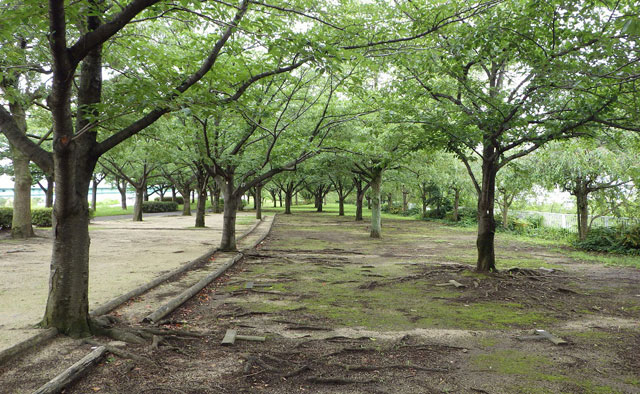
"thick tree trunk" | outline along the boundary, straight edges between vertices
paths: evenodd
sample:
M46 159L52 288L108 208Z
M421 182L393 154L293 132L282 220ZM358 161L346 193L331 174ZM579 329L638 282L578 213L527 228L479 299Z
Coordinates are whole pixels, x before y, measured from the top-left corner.
M367 205L367 209L369 209L370 211L372 203L371 198L370 196L366 196L365 199L366 197Z
M32 179L29 167L29 158L16 148L11 145L11 150L13 158L14 180L13 216L12 221L11 236L15 239L22 239L35 236L32 227L31 204L31 189Z
M288 191L285 191L285 209L284 214L291 214L292 197L292 193Z
M345 197L339 196L339 216L343 216L345 215L344 208L344 203Z
M262 200L261 196L262 192L262 186L256 186L255 189L254 201L255 205L256 213L256 218L260 220L262 219Z
M496 225L494 215L495 193L495 181L497 172L496 163L491 161L484 161L482 167L482 185L478 201L478 223L477 244L478 256L476 269L480 272L495 271L495 254L494 241ZM485 152L485 157L492 154Z
M191 190L191 203L195 203L195 190Z
M588 216L588 193L584 192L582 187L579 185L580 190L576 193L577 204L576 204L578 224L578 235L580 240L585 240L588 234L589 229Z
M316 195L317 205L317 212L323 212L323 201L322 188L318 191Z
M46 197L45 198L45 207L50 208L54 207L53 206L54 196L54 177L52 176L47 175L45 176L47 183L47 188L45 192Z
M225 204L224 202L223 225L222 236L220 248L223 251L236 251L236 241L235 232L236 214L238 201L238 197L234 193L233 177L229 177L228 179L218 182L223 193Z
M183 207L182 216L191 216L191 204L189 196L190 196L191 190L189 189L183 189L179 190L180 193L183 197Z
M149 201L149 195L148 191L146 187L146 184L143 190L143 201Z
M370 238L381 238L381 196L380 194L382 178L382 170L374 169L372 174L371 185L371 190L372 194L371 199L371 227Z
M197 207L196 211L195 228L205 228L205 214L207 195L206 186L202 186L204 187L199 188L198 192Z
M143 187L135 187L136 192L133 216L133 221L141 221L143 220L142 216L142 206L144 199L144 194L145 188Z

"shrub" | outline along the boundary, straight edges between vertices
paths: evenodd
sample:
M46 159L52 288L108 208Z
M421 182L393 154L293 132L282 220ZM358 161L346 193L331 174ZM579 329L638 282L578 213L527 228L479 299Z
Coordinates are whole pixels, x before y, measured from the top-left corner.
M153 201L172 202L173 202L173 198L171 197L163 197L162 200L158 197L157 197L153 199L155 200ZM175 202L180 205L183 205L184 203L184 198L181 196L176 196L176 200Z
M624 230L621 237L621 243L625 248L630 249L640 249L640 224L639 224Z
M421 214L421 208L415 207L413 208L406 209L408 210L400 213L404 216L416 216Z
M0 207L0 229L6 229L11 228L12 221L13 209L11 208Z
M32 217L32 224L39 227L52 227L52 216L53 208L38 208L40 209L35 209L31 211Z
M142 203L142 211L145 213L169 212L178 211L178 204L174 202L168 201L147 201Z
M52 227L52 208L39 208L31 210L32 218L32 224L39 227ZM13 208L0 208L0 228L5 229L11 228L12 222L13 212Z

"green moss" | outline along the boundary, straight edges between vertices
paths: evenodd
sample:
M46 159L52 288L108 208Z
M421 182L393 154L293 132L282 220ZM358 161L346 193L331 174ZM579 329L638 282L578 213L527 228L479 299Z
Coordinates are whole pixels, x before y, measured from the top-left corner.
M490 353L474 355L471 359L471 363L476 367L486 371L491 371L497 373L511 375L521 375L539 379L548 376L539 371L551 365L552 361L546 357L522 352L515 350L499 350Z

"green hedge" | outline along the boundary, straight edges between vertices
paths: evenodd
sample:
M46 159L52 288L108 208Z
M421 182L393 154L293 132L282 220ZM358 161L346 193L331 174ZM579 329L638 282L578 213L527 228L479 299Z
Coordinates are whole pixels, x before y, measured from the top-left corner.
M52 227L52 214L53 208L40 208L32 210L32 224L39 227Z
M6 229L11 228L12 220L13 209L12 208L8 208L0 207L0 229Z
M52 227L52 208L40 208L38 209L34 209L31 211L32 217L32 224L39 227ZM0 208L0 228L5 229L11 228L13 212L13 208Z
M142 203L142 211L145 213L169 212L178 211L178 204L174 202L170 201L147 201Z
M617 253L624 254L640 254L640 225L636 225L631 227L619 227L615 228L601 227L592 228L587 235L585 240L576 242L576 246L581 249L592 251Z
M166 202L173 202L173 201L172 197L163 197L161 201L159 197L157 197L153 200L157 202L159 201ZM176 201L179 205L183 205L184 203L184 198L181 196L176 196Z

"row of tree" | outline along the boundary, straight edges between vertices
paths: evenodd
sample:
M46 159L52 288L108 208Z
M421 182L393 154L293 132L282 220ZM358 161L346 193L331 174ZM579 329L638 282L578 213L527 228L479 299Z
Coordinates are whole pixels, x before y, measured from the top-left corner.
M381 235L380 210L383 174L397 170L409 156L422 163L441 149L455 155L466 169L478 202L477 270L495 270L495 200L498 172L551 141L607 134L617 139L617 130L637 131L638 101L635 85L638 75L638 14L633 1L600 2L566 1L393 2L389 3L240 0L237 4L220 1L90 0L78 2L23 0L0 10L1 87L0 129L9 143L16 182L16 233L28 226L28 205L31 182L28 164L31 160L55 182L53 253L49 297L43 324L75 336L91 332L88 308L89 231L87 194L98 163L141 190L162 157L167 173L176 175L174 186L181 188L177 173L188 166L195 177L195 189L203 202L211 179L225 199L222 249L235 249L235 214L239 197L254 189L259 192L275 175L295 171L302 163L327 151L335 154L324 164L332 170L340 158L351 157L359 202L368 187L372 197L372 238ZM135 178L118 166L133 158L143 165ZM347 189L337 180L338 194ZM327 192L318 186L316 196Z

